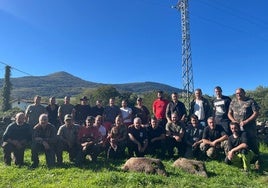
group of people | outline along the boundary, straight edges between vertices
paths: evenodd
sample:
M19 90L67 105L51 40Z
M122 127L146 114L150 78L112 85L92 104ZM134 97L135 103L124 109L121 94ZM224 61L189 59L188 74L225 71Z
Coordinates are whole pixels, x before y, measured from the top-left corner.
M101 100L96 101L96 106L90 107L86 96L80 99L80 104L74 106L70 102L70 97L66 96L62 105L57 106L55 97L51 97L49 105L45 107L40 104L41 96L34 97L34 104L29 105L25 112L16 113L15 121L9 125L3 135L4 164L11 165L11 153L13 153L16 165L22 166L24 162L24 150L30 143L31 149L32 168L36 168L39 163L38 155L41 151L45 153L47 165L51 167L57 164L61 165L63 161L63 150L68 152L70 161L78 165L82 164L87 160L96 161L98 156L103 152L108 159L116 159L134 156L141 157L147 154L161 158L171 159L177 157L202 159L206 158L217 159L221 154L226 156L224 161L228 164L240 165L244 170L248 171L253 160L260 161L260 155L255 122L260 108L252 98L247 97L243 88L237 88L234 99L223 95L221 87L217 86L215 90L215 97L212 102L203 97L201 89L195 89L194 98L190 105L188 116L184 103L178 100L178 94L175 92L171 94L171 101L164 98L163 91L158 91L157 98L152 105L152 117L147 107L142 104L143 99L139 97L135 107L129 108L126 99L121 101L121 107L115 105L115 99L110 97L108 106L103 107Z

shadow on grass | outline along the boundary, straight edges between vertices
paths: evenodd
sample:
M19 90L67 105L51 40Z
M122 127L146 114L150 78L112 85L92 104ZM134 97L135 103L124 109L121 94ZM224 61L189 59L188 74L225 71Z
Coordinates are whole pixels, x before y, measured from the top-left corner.
M96 161L92 161L86 160L82 165L78 166L78 168L83 169L89 169L97 172L98 171L102 171L103 169L111 171L121 171L121 167L124 163L126 161L122 159L113 160L109 160L101 158ZM76 167L74 166L76 165L72 164L73 167ZM68 167L69 166L65 167L68 168Z
M207 175L209 179L210 178L218 176L216 173L207 171Z

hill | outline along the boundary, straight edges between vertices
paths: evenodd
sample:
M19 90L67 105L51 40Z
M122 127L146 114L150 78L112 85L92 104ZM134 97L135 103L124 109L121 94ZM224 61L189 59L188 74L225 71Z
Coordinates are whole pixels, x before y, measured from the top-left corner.
M94 89L108 84L98 83L83 80L83 79L74 76L66 72L58 72L54 73L44 76L28 76L16 78L11 78L12 90L11 94L12 98L17 98L32 99L33 95L50 96L63 97L67 95L72 95L70 96L76 95L80 93L85 89ZM110 85L114 87L120 92L126 92L143 93L156 90L162 90L169 93L176 91L177 92L182 92L182 90L171 86L159 83L151 82L141 82L139 83L112 84L109 84ZM0 84L3 85L4 79L0 79Z

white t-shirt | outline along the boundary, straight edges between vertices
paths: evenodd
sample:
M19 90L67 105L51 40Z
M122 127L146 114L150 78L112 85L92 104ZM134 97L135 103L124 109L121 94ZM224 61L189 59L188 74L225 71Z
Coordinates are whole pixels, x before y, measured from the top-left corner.
M124 123L131 123L132 121L131 115L132 113L132 109L128 107L123 108L122 106L121 108L120 108L123 120Z
M201 100L196 100L195 102L194 109L194 113L198 118L200 120L204 120L205 118L205 114L203 105L203 101Z

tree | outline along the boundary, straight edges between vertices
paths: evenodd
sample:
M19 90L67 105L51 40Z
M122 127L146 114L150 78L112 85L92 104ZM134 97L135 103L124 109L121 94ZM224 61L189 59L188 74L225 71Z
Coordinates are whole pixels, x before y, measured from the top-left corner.
M258 119L261 121L266 121L268 117L268 88L262 86L258 86L254 91L251 91L247 92L249 96L255 99L255 100L259 105L261 109L260 108L260 113Z
M101 100L103 101L103 105L107 105L109 101L109 98L113 97L116 98L120 96L120 93L114 87L110 86L106 85L108 86L102 86L92 90L93 89L88 90L90 89L84 91L83 94L84 95L88 97L89 97L89 102L91 105L95 105L96 100Z
M5 69L5 78L3 86L2 95L2 111L6 112L7 111L11 109L10 98L11 91L12 85L10 81L11 72L11 68L10 66L6 66Z

